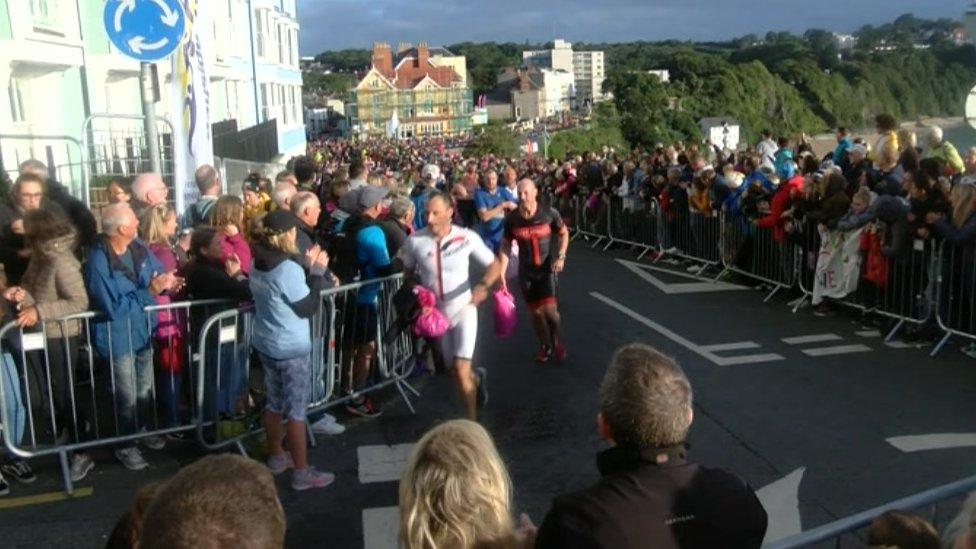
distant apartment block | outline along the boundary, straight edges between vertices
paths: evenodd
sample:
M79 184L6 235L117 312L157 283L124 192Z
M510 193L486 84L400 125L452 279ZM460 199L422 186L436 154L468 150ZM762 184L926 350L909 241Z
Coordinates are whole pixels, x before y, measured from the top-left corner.
M523 51L523 64L528 68L550 69L558 71L562 70L571 73L574 79L575 99L573 103L575 107L581 107L606 98L601 89L605 78L604 52L600 51L573 51L571 43L561 39L555 39L552 49L544 50Z

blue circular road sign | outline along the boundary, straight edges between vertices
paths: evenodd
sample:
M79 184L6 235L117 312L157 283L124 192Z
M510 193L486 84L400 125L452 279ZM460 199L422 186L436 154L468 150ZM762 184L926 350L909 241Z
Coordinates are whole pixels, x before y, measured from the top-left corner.
M124 54L139 61L150 62L162 59L171 54L179 45L183 37L186 25L183 7L179 0L106 0L103 16L105 28L111 42Z

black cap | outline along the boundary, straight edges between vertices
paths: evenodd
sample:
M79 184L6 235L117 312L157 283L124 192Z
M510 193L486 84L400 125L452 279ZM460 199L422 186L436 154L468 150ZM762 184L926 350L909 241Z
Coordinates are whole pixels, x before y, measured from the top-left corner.
M284 210L276 210L264 216L263 223L265 232L269 234L282 234L298 226L299 220L292 212Z

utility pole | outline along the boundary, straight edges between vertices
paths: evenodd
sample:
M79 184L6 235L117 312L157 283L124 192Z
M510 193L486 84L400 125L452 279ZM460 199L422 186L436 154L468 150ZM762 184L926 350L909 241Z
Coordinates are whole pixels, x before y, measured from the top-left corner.
M140 85L144 127L151 171L161 175L161 162L154 104L159 101L159 91L155 76L153 64L146 62L140 62Z

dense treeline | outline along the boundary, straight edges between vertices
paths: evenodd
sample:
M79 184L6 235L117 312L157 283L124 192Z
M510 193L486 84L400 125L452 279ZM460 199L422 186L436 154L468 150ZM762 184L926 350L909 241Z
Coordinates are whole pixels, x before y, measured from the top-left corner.
M710 116L733 116L742 123L744 138L752 140L763 127L785 135L820 132L839 125L858 127L870 124L871 116L887 111L903 121L923 116L961 116L967 92L976 81L976 50L971 46L954 46L950 34L959 23L951 20L925 20L906 14L887 24L876 27L868 25L854 33L858 43L852 48L842 50L831 32L814 28L800 36L785 32L769 32L762 38L752 34L724 42L696 43L675 41L610 44L573 44L576 50L603 50L606 55L606 90L614 94L622 135L633 144L698 137L697 120ZM475 97L494 86L498 70L520 64L522 51L546 47L550 44L465 42L446 46L466 58ZM323 53L317 58L335 71L345 72L366 67L370 53L364 49ZM669 69L672 81L664 85L644 72L653 69Z

